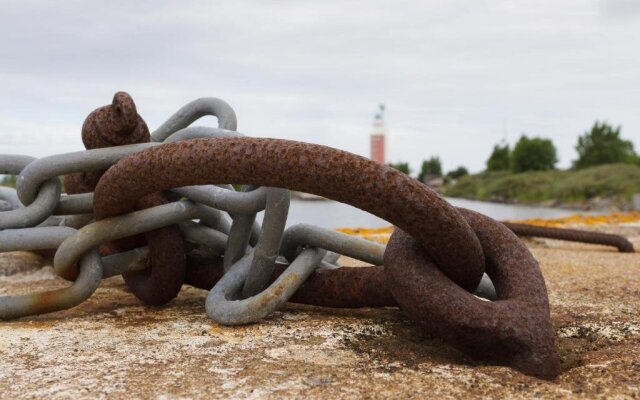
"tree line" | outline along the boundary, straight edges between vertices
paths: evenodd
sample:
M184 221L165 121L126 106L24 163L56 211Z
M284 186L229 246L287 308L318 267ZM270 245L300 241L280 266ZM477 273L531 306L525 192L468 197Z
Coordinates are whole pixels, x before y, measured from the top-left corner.
M0 182L0 186L4 186L15 187L17 178L15 175L5 175Z
M621 126L615 127L605 122L596 121L590 130L579 137L575 148L579 157L573 161L572 169L580 169L604 164L623 163L640 165L640 156L636 153L632 142L621 137ZM556 148L551 139L522 135L512 149L507 143L502 142L495 145L491 154L486 163L486 171L508 171L514 173L534 171L554 170L558 161ZM417 179L424 182L427 176L443 177L447 180L455 180L469 173L463 165L443 175L441 161L436 155L427 160L423 161ZM389 165L409 175L411 173L408 162L390 163Z
M445 174L443 174L442 164L440 158L437 156L432 156L431 158L422 162L420 171L416 177L419 181L424 182L431 178L444 178L445 181L455 180L469 173L467 169L463 166L460 166L453 170L449 171ZM398 163L389 163L388 165L410 176L412 172L407 162L400 162Z
M605 122L596 121L590 130L579 137L575 148L579 157L573 161L572 169L579 169L606 164L623 163L640 165L640 158L634 149L633 143L621 137L621 126L614 127ZM530 171L553 170L558 160L556 148L550 139L540 138L530 138L523 134L512 149L505 143L495 145L486 165L488 171L510 171L516 173Z

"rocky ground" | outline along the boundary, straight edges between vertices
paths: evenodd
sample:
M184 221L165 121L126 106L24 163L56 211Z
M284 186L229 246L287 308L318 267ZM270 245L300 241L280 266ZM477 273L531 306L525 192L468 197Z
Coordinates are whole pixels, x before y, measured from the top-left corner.
M174 301L164 308L144 307L129 293L119 277L106 280L91 299L76 308L62 312L0 323L0 398L262 398L383 398L472 397L511 398L556 397L593 398L597 397L640 398L640 254L620 254L608 248L543 240L528 240L528 244L540 263L549 289L552 317L562 362L562 373L553 383L529 377L508 368L479 364L420 331L396 309L335 310L290 304L259 324L239 327L222 327L210 321L204 311L205 291L186 287ZM43 260L29 253L0 254L0 276L0 295L63 287L65 283L53 275L50 267L42 267ZM623 233L640 249L640 222L589 227L593 229Z

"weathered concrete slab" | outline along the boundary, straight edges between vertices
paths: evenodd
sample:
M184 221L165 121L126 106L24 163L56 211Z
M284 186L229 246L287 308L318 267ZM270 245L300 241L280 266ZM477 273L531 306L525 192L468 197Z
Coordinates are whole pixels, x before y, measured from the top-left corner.
M259 324L232 328L218 326L206 317L204 307L205 291L185 287L178 298L163 308L144 307L127 291L120 277L107 280L90 300L75 309L39 317L0 323L0 397L5 398L308 398L348 398L503 397L529 398L535 396L591 398L598 396L637 398L640 394L640 254L621 254L606 248L532 239L528 243L540 262L549 289L553 320L564 371L554 383L525 376L508 368L477 364L435 339L429 338L394 309L337 310L291 305ZM65 286L48 268L0 278L0 295ZM33 269L36 262L32 256L14 253L0 256L0 269ZM624 231L640 249L640 225L597 227L610 232Z

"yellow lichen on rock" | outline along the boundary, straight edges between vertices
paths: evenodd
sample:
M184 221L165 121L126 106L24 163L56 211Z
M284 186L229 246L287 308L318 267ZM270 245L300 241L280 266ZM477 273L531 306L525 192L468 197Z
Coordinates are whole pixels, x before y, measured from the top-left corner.
M615 212L610 214L600 215L590 215L576 214L566 217L550 219L535 219L513 220L508 222L515 222L540 226L557 227L561 227L565 225L584 225L619 224L640 222L640 212L636 211L632 212Z
M345 227L341 228L337 228L336 231L350 235L358 236L368 240L386 244L390 237L391 233L393 233L394 227L389 225L388 227L376 228L363 228L359 227L355 228L349 228Z
M538 226L553 227L557 227L583 225L587 226L602 225L615 225L635 223L640 223L640 212L636 211L632 212L616 212L604 215L592 215L576 214L566 217L547 219L538 218L532 219L509 220L508 222L514 222ZM343 227L335 229L336 231L350 235L358 236L368 240L386 244L394 230L393 226L379 228Z

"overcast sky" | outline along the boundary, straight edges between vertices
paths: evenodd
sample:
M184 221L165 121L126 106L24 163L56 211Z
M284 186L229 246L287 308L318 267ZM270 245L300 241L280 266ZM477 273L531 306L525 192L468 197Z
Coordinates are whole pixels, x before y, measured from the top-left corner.
M0 1L0 153L17 153L39 156L82 149L79 130L86 115L96 107L110 103L114 91L129 91L152 131L187 101L206 96L221 97L233 106L238 116L238 131L254 136L292 139L325 144L367 156L372 119L379 103L387 104L388 161L409 161L414 172L424 158L439 154L447 171L463 164L473 171L481 170L494 144L504 137L512 144L523 134L552 138L559 150L560 167L567 167L575 157L575 140L598 119L622 125L622 132L640 151L640 0L432 1L228 1L108 1ZM216 124L211 117L199 124Z

